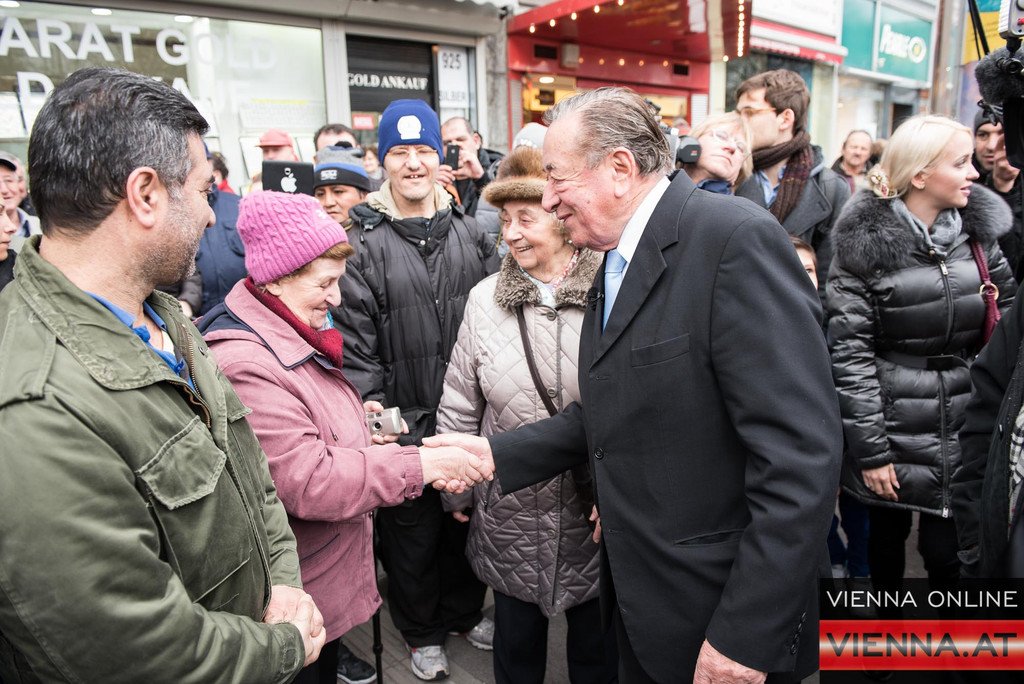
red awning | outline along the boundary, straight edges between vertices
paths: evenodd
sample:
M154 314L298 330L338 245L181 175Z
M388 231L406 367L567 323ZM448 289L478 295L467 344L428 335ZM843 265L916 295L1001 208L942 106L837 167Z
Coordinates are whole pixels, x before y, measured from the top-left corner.
M842 64L843 60L847 53L847 49L836 42L835 38L825 35L761 20L755 19L752 25L750 44L752 48L797 57L814 61Z
M516 16L510 21L508 35L526 35L541 40L588 45L676 58L706 61L726 55L732 57L745 54L749 42L750 0L722 0L721 17L708 17L708 6L705 0L632 0L558 0Z

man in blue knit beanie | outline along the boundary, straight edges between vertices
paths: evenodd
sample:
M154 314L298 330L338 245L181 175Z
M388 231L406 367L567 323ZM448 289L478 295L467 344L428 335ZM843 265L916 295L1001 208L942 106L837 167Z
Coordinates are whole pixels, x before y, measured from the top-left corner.
M345 374L367 400L375 400L400 409L410 431L398 441L409 446L434 433L448 359L455 342L470 288L498 268L494 240L456 203L441 182L451 180L451 170L441 174L442 140L438 116L420 100L397 100L385 108L378 126L379 155L388 179L362 203L350 209L349 239L358 251L349 259L342 283L342 305L331 312L345 339ZM444 679L450 673L444 646L448 632L464 635L476 648L491 649L494 623L481 614L486 587L475 577L464 554L468 527L444 511L438 491L427 487L421 497L378 512L379 556L388 574L388 601L392 619L410 648L412 673L424 680Z

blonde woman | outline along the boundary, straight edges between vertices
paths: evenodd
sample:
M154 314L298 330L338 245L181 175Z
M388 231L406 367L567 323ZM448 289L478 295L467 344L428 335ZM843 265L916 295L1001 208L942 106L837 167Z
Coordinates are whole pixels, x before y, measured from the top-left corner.
M685 165L684 169L691 179L699 188L723 194L732 194L735 187L743 182L753 171L750 153L751 140L749 129L745 120L736 111L710 117L692 129L690 135L698 140L701 146L701 153L697 163Z
M920 514L918 547L931 581L952 581L958 576L957 537L951 515L950 478L961 462L957 433L964 421L964 408L970 392L969 366L984 343L987 307L1008 308L1017 289L996 240L1010 228L1011 216L1005 203L988 190L972 182L979 176L971 164L973 144L969 128L940 116L916 116L896 129L878 166L867 174L872 187L853 195L833 229L834 260L828 277L826 301L834 376L843 416L847 448L842 482L845 490L870 506L869 566L876 589L897 589L905 568L905 544L915 510ZM989 305L980 293L985 268L999 293Z

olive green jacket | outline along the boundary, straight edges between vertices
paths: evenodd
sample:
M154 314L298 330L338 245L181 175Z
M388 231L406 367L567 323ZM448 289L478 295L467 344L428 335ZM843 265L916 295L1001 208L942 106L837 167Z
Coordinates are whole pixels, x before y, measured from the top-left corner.
M198 393L174 373L130 329L38 255L39 238L31 238L18 256L15 281L0 294L0 682L289 682L302 665L304 653L300 632L291 624L261 624L272 584L300 585L295 541L269 475L267 461L245 419L248 412L216 365L200 335L169 296L155 291L147 301L166 323L177 351L187 360Z

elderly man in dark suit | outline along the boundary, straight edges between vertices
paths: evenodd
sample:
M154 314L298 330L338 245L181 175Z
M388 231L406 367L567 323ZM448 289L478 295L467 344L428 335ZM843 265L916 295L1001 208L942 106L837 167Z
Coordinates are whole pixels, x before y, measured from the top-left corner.
M502 492L512 492L589 460L595 479L603 536L602 598L605 615L617 628L623 682L763 682L797 680L817 667L816 577L829 569L825 543L837 486L842 446L840 418L815 293L782 227L767 212L746 201L698 190L683 172L666 179L669 149L647 104L627 88L603 88L567 99L552 108L543 154L548 178L543 204L563 221L575 244L606 252L584 321L579 364L582 401L554 417L490 439L444 435L426 441L457 443L494 458Z

